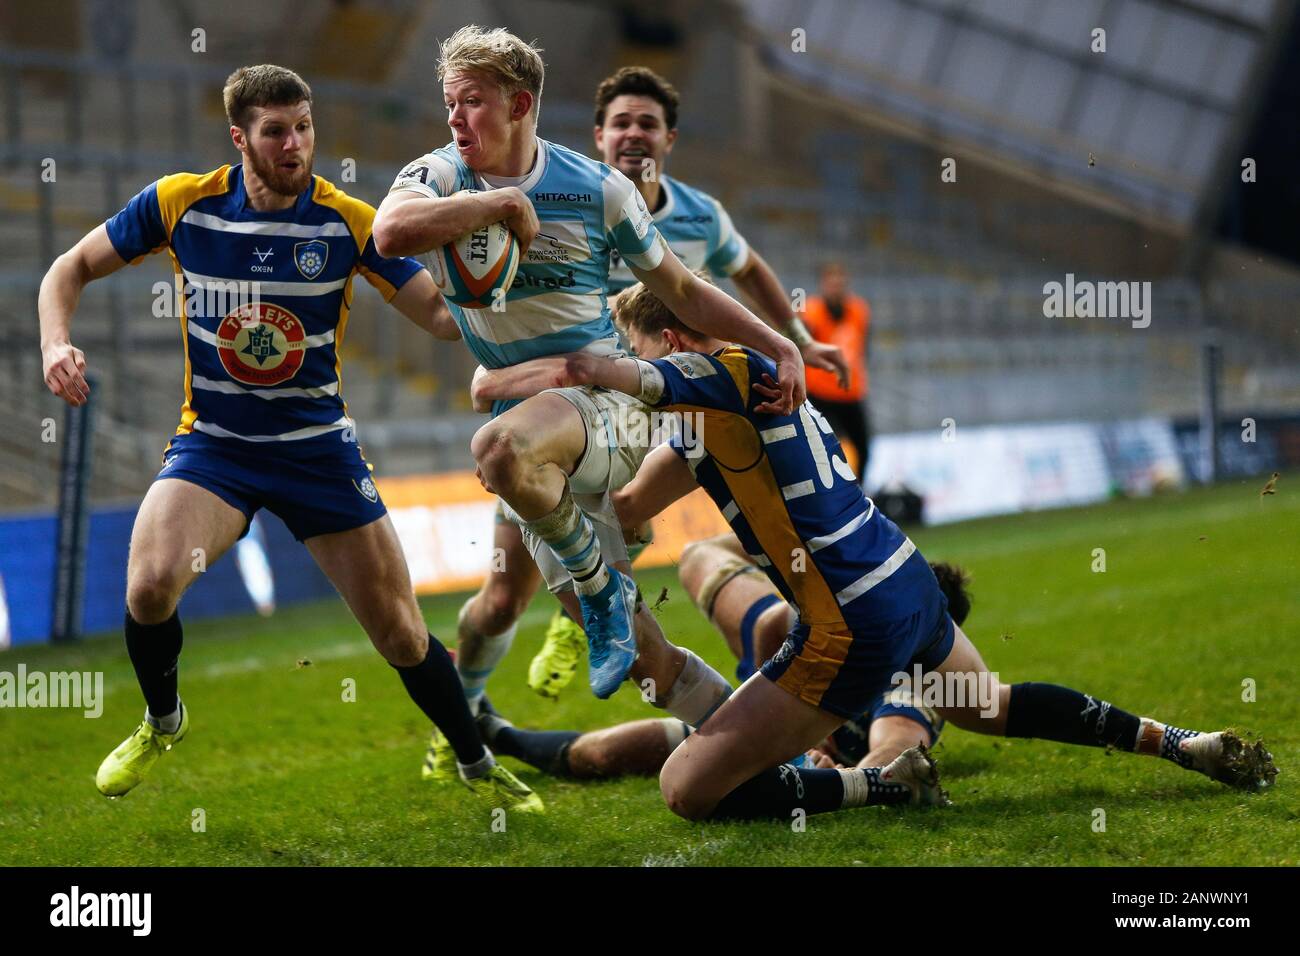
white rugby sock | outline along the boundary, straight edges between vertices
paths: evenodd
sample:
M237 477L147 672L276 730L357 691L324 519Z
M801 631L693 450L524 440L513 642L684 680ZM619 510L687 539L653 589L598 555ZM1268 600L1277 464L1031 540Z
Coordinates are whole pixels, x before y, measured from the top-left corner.
M576 504L567 485L556 507L552 512L537 519L526 522L526 526L549 546L573 578L575 591L582 596L590 596L603 589L609 581L609 572L602 559L600 543L591 520Z
M161 716L155 716L146 708L145 721L158 732L166 734L174 734L179 730L182 717L182 705L179 695L176 700L176 708L169 714Z
M469 602L462 606L458 622L458 640L456 666L472 713L478 715L487 680L510 649L517 630L517 621L499 635L485 635L473 630L467 623L466 618Z

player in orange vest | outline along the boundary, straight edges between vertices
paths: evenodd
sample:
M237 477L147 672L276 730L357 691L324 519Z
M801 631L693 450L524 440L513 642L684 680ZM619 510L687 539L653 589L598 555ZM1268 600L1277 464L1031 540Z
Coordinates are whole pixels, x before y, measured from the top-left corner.
M858 461L853 463L860 479L865 478L870 434L866 403L868 385L866 352L870 320L870 307L865 300L849 292L846 271L841 263L829 262L822 267L820 275L820 295L809 298L801 317L815 340L839 346L851 371L848 388L841 387L834 374L807 366L807 392L839 437L851 442Z

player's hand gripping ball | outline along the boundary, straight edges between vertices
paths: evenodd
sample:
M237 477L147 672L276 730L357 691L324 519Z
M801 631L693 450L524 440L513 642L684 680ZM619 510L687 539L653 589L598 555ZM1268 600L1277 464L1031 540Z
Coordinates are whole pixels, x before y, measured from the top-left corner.
M503 221L473 230L435 250L429 256L430 271L440 292L448 301L464 308L479 309L504 308L506 293L513 283L521 256L520 243Z

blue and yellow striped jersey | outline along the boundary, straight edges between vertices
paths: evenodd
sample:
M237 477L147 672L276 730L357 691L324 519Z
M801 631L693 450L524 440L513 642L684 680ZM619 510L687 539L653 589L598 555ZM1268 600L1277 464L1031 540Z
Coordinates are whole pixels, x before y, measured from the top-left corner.
M177 173L152 182L105 224L116 253L133 265L149 253L168 250L176 276L185 360L185 398L177 435L196 431L223 438L257 442L338 440L337 431L354 428L341 395L341 363L338 352L348 320L354 274L359 273L388 300L422 267L413 259L386 259L378 255L371 234L375 209L316 176L290 209L259 213L248 204L241 166L226 166L205 174Z
M916 588L933 587L932 573L911 541L865 497L832 429L809 401L788 416L757 414L752 409L765 400L751 388L766 373L776 378L774 362L751 350L730 345L713 354L677 353L652 362L666 382L657 406L684 414L683 426L671 443L720 510L753 560L763 569L784 597L798 608L802 624L854 629L914 614Z

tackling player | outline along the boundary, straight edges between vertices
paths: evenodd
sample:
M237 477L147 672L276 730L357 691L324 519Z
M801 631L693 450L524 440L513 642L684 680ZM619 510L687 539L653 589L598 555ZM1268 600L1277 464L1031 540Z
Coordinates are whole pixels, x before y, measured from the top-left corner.
M794 612L758 567L746 559L735 535L728 534L689 544L680 556L679 577L691 598L721 634L738 661L735 673L742 682L755 673L754 659L763 660L775 653L793 624ZM637 720L589 732L529 730L515 727L486 702L477 719L481 734L494 753L517 758L546 773L580 780L659 773L669 754L691 733L691 728L675 718ZM817 766L854 765L863 767L884 766L910 747L935 744L944 724L936 712L915 699L907 687L884 693L867 713L847 722L809 753ZM963 571L949 564L931 564L957 624L963 623L970 606Z
M331 580L379 652L395 668L411 698L452 742L462 780L477 794L520 810L541 810L541 801L482 746L449 654L425 627L397 536L373 483L340 392L340 355L355 275L365 277L398 311L437 336L454 339L456 331L440 318L440 299L430 275L412 260L380 257L372 237L373 209L312 173L314 146L310 88L297 74L276 65L243 67L229 76L223 92L231 138L243 161L202 174L179 173L156 180L54 262L42 282L39 301L44 377L50 390L73 406L86 402L85 357L70 341L70 322L84 286L165 248L186 294L178 297L185 367L182 419L134 522L127 574L125 638L147 708L143 722L100 766L95 780L101 793L117 798L139 785L161 755L188 735L191 714L177 693L182 629L176 605L200 571L235 545L260 507L278 514Z
M788 817L797 808L811 814L876 802L943 802L932 763L918 750L908 750L886 768L792 770L778 765L811 747L858 714L913 665L956 678L953 685L986 687L994 704L946 696L940 715L967 730L1016 737L1035 737L1159 756L1243 790L1268 786L1278 772L1261 743L1247 745L1231 732L1200 733L1141 718L1079 691L1047 683L1002 684L989 672L977 650L951 617L934 575L911 541L865 498L829 426L808 402L791 414L769 414L763 409L773 386L768 359L685 327L651 290L641 285L620 296L619 316L640 359L610 359L580 354L541 360L504 373L490 373L479 391L491 396L525 393L542 385L584 383L623 391L659 408L703 411L703 456L694 456L679 442L652 451L633 481L618 493L618 510L625 523L635 526L700 485L714 499L746 551L800 615L778 652L669 757L659 779L670 809L689 819L737 817Z
M466 26L443 43L437 67L454 141L405 166L375 216L375 239L381 253L415 255L437 248L473 229L504 220L525 251L503 310L450 307L467 346L485 368L504 368L541 356L587 348L594 354L620 354L607 303L609 256L613 249L687 320L775 356L783 392L774 404L788 408L803 400L803 363L797 348L724 294L695 277L664 244L638 192L621 173L536 135L545 67L536 49L505 30ZM647 613L651 636L632 629L639 598L628 572L623 534L605 496L629 480L648 449L636 433L644 424L643 409L626 395L576 387L537 394L520 403L497 402L493 419L474 436L472 447L483 482L502 498L544 576L555 591L571 581L589 642L592 692L604 699L629 675L654 679L667 709L685 719L710 711L729 690L725 681L689 652L667 645Z

